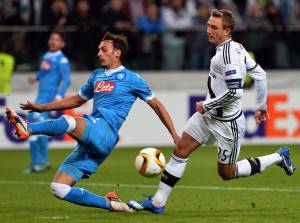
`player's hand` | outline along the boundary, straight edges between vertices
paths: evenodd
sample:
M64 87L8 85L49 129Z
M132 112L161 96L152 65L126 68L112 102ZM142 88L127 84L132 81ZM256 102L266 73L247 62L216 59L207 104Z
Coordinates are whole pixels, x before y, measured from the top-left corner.
M30 75L29 77L28 75L27 81L28 79L28 83L32 84L36 82L36 78L35 75Z
M203 114L207 111L204 109L204 101L198 101L200 102L196 102L196 109L199 113Z
M269 115L267 111L265 110L256 110L255 115L255 119L257 124L258 124L265 121L269 118Z
M38 112L40 113L44 111L41 106L42 105L38 105L33 103L29 101L26 102L28 103L22 103L21 102L20 107L22 110L26 110L30 112Z

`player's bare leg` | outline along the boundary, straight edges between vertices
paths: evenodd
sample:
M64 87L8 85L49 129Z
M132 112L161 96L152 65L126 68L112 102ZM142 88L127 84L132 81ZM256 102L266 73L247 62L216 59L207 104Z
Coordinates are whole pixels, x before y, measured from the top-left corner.
M292 175L296 169L290 158L290 152L288 147L283 147L276 152L272 154L267 155L258 157L245 159L229 165L218 162L218 172L220 176L221 176L223 180L227 180L234 179L240 177L247 177L262 172L268 167L275 164L284 169L285 173L288 175Z
M149 197L147 200L141 201L129 201L128 204L131 207L137 210L148 210L154 213L160 214L164 212L164 207L171 192L173 188L183 175L188 161L188 158L193 151L198 148L201 144L188 134L183 132L182 136L178 144L174 149L171 158L167 164L165 168L157 191L153 197Z

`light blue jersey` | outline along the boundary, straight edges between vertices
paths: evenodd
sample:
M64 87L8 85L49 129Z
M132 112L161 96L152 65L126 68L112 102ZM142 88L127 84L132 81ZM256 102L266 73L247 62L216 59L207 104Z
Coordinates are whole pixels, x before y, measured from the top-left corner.
M144 101L148 101L154 98L152 91L146 82L137 74L122 66L114 70L106 71L103 69L96 69L91 75L86 84L82 86L79 93L82 98L86 100L93 98L93 111L92 116L98 117L99 112L106 120L109 124L118 129L119 129L126 118L133 104L138 97Z
M147 102L155 97L152 91L146 82L137 74L121 66L118 68L109 70L99 69L93 71L86 84L81 87L79 94L85 101L93 98L93 111L91 115L84 115L85 125L84 133L78 144L72 153L68 156L60 167L58 172L64 172L71 176L77 181L82 178L86 178L96 171L98 167L106 158L111 152L119 140L118 131L122 125L136 99L139 98Z
M60 98L64 97L70 83L70 67L69 62L65 55L60 51L55 52L49 52L45 53L43 57L41 62L40 69L36 74L36 78L39 82L38 97L37 95L36 103L39 104L51 102L55 97Z

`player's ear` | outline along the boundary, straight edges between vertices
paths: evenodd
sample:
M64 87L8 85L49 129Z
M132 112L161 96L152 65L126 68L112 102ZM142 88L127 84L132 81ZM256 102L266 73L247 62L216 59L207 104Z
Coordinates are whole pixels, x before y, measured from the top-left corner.
M115 52L116 57L119 58L121 57L121 50L120 49L116 49Z
M230 36L232 31L230 28L225 28L225 36Z

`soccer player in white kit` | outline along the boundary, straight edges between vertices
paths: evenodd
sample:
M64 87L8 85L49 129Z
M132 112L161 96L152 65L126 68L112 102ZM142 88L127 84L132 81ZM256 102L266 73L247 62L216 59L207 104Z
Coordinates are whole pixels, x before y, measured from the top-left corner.
M284 169L287 175L292 175L296 169L290 158L290 153L288 148L284 147L272 154L259 157L245 159L237 162L242 139L245 133L245 119L241 107L241 101L243 94L243 85L246 73L250 74L254 80L257 93L256 100L256 108L255 119L258 124L268 119L267 106L267 88L266 73L249 55L242 45L232 40L231 36L234 25L234 18L231 12L227 10L221 10L213 9L207 25L208 42L216 46L216 53L211 60L210 71L208 77L208 93L205 101L200 101L196 103L196 108L197 112L189 119L184 128L182 136L179 142L174 149L170 160L166 166L157 191L154 196L150 196L148 199L140 201L129 201L128 205L137 210L146 210L156 213L163 213L166 202L171 191L179 179L183 176L190 154L202 144L211 144L216 142L218 151L217 155L218 167L218 172L223 180L229 180L237 178L250 176L263 171L271 165L275 164Z

